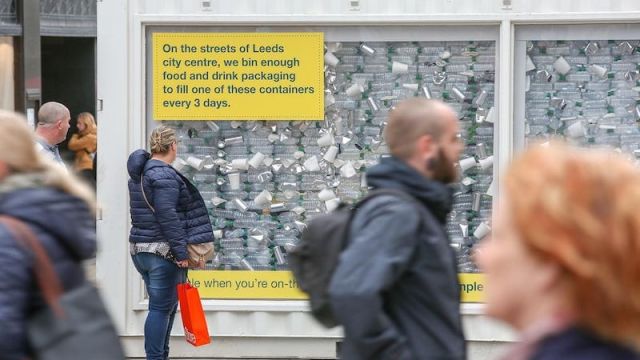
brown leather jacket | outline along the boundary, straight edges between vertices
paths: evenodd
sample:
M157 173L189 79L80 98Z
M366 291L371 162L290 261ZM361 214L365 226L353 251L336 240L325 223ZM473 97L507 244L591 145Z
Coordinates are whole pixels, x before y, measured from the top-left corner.
M93 170L93 155L97 149L97 135L90 133L83 136L76 134L72 135L72 136L68 143L68 148L73 151L75 151L75 158L74 167L76 171L87 170Z

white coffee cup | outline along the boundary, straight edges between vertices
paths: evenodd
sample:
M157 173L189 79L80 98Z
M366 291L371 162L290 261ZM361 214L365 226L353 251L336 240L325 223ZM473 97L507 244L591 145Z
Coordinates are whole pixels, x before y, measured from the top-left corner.
M586 130L583 125L582 121L577 121L569 126L568 128L567 126L566 132L567 136L571 137L572 138L577 138L584 137L586 134Z
M338 147L332 145L327 151L324 156L323 159L328 162L332 164L335 160L338 153Z
M485 122L491 123L495 123L497 119L497 112L496 112L494 107L491 107L488 112L486 117Z
M348 161L347 163L340 168L340 173L342 177L346 178L350 178L356 175L357 173L352 163L353 162Z
M185 168L184 167L188 165L188 164L184 159L180 158L176 158L172 165L177 171L183 171L181 170Z
M317 157L313 156L311 157L305 161L303 165L307 171L311 172L315 172L320 170Z
M326 64L333 67L337 66L340 61L334 54L330 52L326 52L324 58Z
M478 164L481 169L486 170L492 167L493 165L494 157L492 156L487 157L487 158L479 160Z
M608 72L607 68L603 67L604 66L596 65L594 64L589 67L590 71L594 74L603 79L607 77Z
M468 158L467 158L460 160L459 164L462 171L463 172L468 170L472 168L477 165L475 158L471 157L470 157Z
M262 192L258 194L254 200L254 203L258 206L263 206L269 204L271 204L272 199L272 195L269 191L265 190L262 191Z
M395 61L392 64L392 73L395 74L403 74L408 73L409 66L410 65Z
M324 201L328 201L332 199L335 199L336 197L335 193L331 190L327 189L324 189L318 193L318 196L319 200Z
M247 159L234 159L231 164L232 168L236 170L248 170L249 168L249 163Z
M189 156L186 161L190 166L199 171L200 169L201 171L204 166L204 160L194 156Z
M560 56L553 64L553 68L559 73L563 75L567 74L571 69L571 67L569 63L563 58L565 57Z
M340 200L336 198L329 200L324 202L328 212L332 212L334 210L339 206L340 202Z
M256 168L260 167L265 159L265 155L259 152L258 151L248 162L248 163L251 167Z
M327 133L317 140L318 145L322 147L330 146L334 144L335 142L334 136L330 133Z
M347 91L345 91L347 95L353 98L359 98L364 91L364 89L362 85L358 84L354 84L345 90Z
M536 69L536 67L531 58L529 57L531 56L527 56L525 72L531 71Z
M230 187L232 191L240 190L240 174L238 173L229 173L228 176Z
M406 83L402 85L403 87L403 88L414 91L417 91L419 87L419 84L415 83Z
M490 233L491 229L487 223L483 222L479 224L479 225L474 232L473 236L480 240Z

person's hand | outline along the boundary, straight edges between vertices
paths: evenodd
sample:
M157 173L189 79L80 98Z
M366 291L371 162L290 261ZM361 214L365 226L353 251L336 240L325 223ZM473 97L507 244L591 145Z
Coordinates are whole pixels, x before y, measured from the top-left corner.
M187 260L182 260L184 261L179 261L177 262L177 266L181 268L187 268L189 265L189 261Z

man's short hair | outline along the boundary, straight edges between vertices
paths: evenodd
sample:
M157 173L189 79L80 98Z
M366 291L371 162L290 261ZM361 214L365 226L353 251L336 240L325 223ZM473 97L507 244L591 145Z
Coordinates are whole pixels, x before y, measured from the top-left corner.
M56 122L65 118L69 115L69 111L67 107L60 103L56 102L47 102L41 106L38 112L38 125L43 126L55 124Z
M408 159L414 154L416 142L419 138L425 135L430 135L436 140L440 139L445 129L447 116L447 111L454 112L449 106L437 100L432 100L421 98L413 98L400 103L397 107L390 112L388 122L384 132L384 137L392 155L401 159Z

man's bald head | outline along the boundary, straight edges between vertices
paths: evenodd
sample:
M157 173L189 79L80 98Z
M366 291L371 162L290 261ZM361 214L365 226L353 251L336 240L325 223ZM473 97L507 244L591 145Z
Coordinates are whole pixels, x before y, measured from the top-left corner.
M422 98L413 98L399 104L395 109L391 111L384 135L392 155L398 158L406 160L413 156L416 150L416 143L419 138L426 135L430 135L435 141L439 141L447 126L448 122L457 120L456 114L449 106L437 100L430 100Z
M38 112L38 126L47 126L55 125L58 121L63 120L70 117L70 113L67 107L57 102L47 102L41 106Z
M67 107L57 102L47 102L41 106L38 112L38 125L36 129L36 134L52 145L56 145L65 140L68 131L70 126L70 113Z

